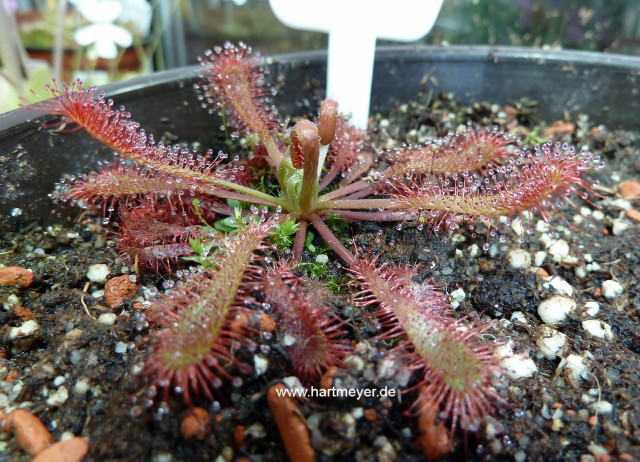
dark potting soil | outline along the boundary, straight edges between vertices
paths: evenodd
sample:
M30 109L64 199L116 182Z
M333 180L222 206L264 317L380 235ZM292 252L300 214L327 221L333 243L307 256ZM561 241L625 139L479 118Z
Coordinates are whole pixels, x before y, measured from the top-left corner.
M552 224L553 236L538 222L522 243L511 225L489 241L489 249L484 251L485 235L479 228L475 238L463 226L446 239L412 225L348 224L344 238L381 256L381 263L416 265L420 281L439 283L452 296L458 316L481 316L499 321L486 334L486 341L502 342L521 378L516 379L506 374L496 380L496 391L504 401L472 431L454 433L454 449L443 460L587 461L640 459L640 340L639 263L640 224L625 215L639 203L619 198L620 183L640 177L640 135L591 124L585 115L574 115L549 132L554 140L567 141L603 156L607 166L588 174L601 182L598 191L608 199L591 198L600 210L581 202L579 210L564 207L563 214L573 229L557 217ZM0 264L31 269L36 281L28 288L0 286L2 328L0 332L0 411L6 413L21 407L38 416L52 433L54 442L78 434L90 443L86 461L153 461L236 460L242 456L256 462L288 459L264 395L271 384L290 376L288 361L278 335L254 338L261 345L256 352L241 351L237 354L252 364L254 354L267 366L262 375L231 372L243 380L223 385L216 403L205 403L211 421L203 439L184 438L180 427L187 410L177 399L155 404L141 371L147 355L149 325L144 312L157 293L171 286L175 275L144 274L138 279L139 295L110 310L103 300L104 281L92 282L86 277L92 265L104 265L106 279L134 272L130 263L121 259L109 244L113 237L100 216L85 216L74 225L44 228L32 223L19 223L0 239ZM425 456L414 444L420 430L410 409L414 393L389 398L318 398L299 402L318 460L399 461L425 460ZM462 108L451 95L421 94L416 101L399 105L388 115L374 118L372 136L375 149L392 148L403 143L422 143L453 130L469 121L479 125L503 127L534 143L550 126L536 117L535 102L522 100L506 107L484 103ZM355 307L337 258L330 254L322 279L343 287L333 298L337 315L351 319L347 327L355 350L334 378L334 386L402 390L409 378L406 370L392 368L385 356L386 346L375 341L375 327L367 315ZM578 305L560 325L546 328L537 311L541 302L567 290ZM10 432L0 433L0 460L31 460ZM546 339L563 337L567 340L554 359L544 347ZM610 295L610 282L620 283L621 292ZM25 307L35 318L29 322L17 307ZM304 261L314 263L315 255L307 252Z

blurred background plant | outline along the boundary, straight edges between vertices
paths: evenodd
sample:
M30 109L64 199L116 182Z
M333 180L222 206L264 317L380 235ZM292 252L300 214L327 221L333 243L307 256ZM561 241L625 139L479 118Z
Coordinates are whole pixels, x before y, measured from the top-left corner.
M0 112L16 107L19 96L28 97L27 88L40 88L52 75L68 81L78 77L89 83L98 84L155 71L196 63L196 57L212 46L227 41L244 41L265 54L327 48L327 35L319 33L298 31L283 26L272 13L268 0L0 0ZM436 44L505 45L563 48L633 54L640 54L640 0L446 0L432 32L417 43Z
M0 113L14 108L18 106L20 96L27 95L28 88L41 86L51 78L47 63L30 59L20 39L18 26L14 15L17 9L17 4L15 0L0 0Z
M445 0L442 13L432 35L427 39L433 43L447 42L453 44L486 44L561 48L634 54L640 54L640 2L635 0Z
M429 44L474 45L501 45L547 47L633 54L640 54L640 0L444 0L442 9L432 31L417 43ZM247 0L243 2L227 0L194 0L185 2L187 41L189 45L189 62L195 62L195 57L205 48L225 40L235 41L242 40L264 52L272 53L327 48L327 38L325 34L292 30L280 24L271 11L268 0ZM354 29L357 30L357 19L354 19Z
M174 12L180 8L182 2L178 0L67 0L0 0L0 113L17 107L21 98L32 101L38 98L28 90L40 88L53 77L61 81L70 82L78 78L91 85L98 85L167 68L162 55L162 41Z

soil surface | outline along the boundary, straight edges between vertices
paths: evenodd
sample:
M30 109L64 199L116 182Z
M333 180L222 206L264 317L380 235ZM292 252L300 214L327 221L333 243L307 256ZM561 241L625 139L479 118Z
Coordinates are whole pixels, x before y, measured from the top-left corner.
M373 121L373 144L379 149L429 141L470 121L483 126L501 126L534 143L537 136L570 143L603 156L606 166L591 173L606 199L590 198L598 208L584 202L561 210L567 222L555 217L551 237L543 223L532 223L533 232L522 240L512 225L486 241L481 228L475 237L463 226L446 239L412 225L349 224L344 234L359 246L381 255L381 262L415 265L421 281L439 283L451 296L457 315L498 320L485 339L500 342L513 354L507 358L523 372L517 379L507 373L496 379L496 393L505 401L473 429L453 433L453 450L441 460L591 461L640 460L640 260L640 225L632 216L639 199L622 199L621 184L640 177L640 135L592 125L586 116L578 114L558 123L537 120L534 102L520 101L506 107L485 103L461 108L451 95L424 94ZM224 383L216 403L200 403L207 412L202 436L188 438L181 426L190 411L175 398L159 404L140 371L147 356L149 325L144 313L157 294L172 286L175 275L144 274L136 280L137 295L110 309L104 299L105 280L134 273L131 263L121 259L110 245L113 235L100 216L83 218L74 226L42 228L32 223L19 223L0 239L0 264L31 269L35 281L28 287L0 286L0 413L22 408L39 417L56 441L82 435L90 448L85 461L232 461L245 457L256 462L288 459L266 397L268 387L292 374L279 334L255 337L258 350L237 352L252 365L257 354L266 366L260 375L230 371L242 379ZM421 432L410 408L416 394L406 393L396 397L317 398L299 402L317 460L400 461L426 460L415 442ZM337 258L329 252L328 270L321 279L337 282L341 290L333 296L336 314L350 320L347 328L355 351L332 377L335 387L403 390L410 381L406 370L390 368L384 354L387 346L375 341L376 329L368 315L356 308ZM577 305L558 325L544 327L538 305L557 294L567 294ZM32 460L10 431L0 433L0 461ZM543 348L549 338L566 336L566 344L554 354ZM96 268L105 270L104 277L87 278ZM315 255L307 253L304 260L313 263Z

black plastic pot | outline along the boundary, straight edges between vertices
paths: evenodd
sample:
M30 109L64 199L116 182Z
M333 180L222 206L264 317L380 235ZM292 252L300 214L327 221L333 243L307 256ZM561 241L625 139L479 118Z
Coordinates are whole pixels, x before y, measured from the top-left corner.
M565 112L589 114L593 122L606 124L611 127L632 128L640 122L640 58L584 52L568 52L533 49L496 47L392 47L378 49L372 91L372 112L386 111L395 103L413 99L421 86L432 86L434 90L451 92L464 102L485 101L499 104L525 97L538 100L542 117L550 121L561 118ZM49 219L53 207L48 195L62 175L91 171L99 158L110 158L112 154L81 131L62 134L41 127L45 120L29 110L22 109L0 115L0 212L5 217L20 215L20 219ZM220 121L200 108L193 85L198 78L193 66L108 85L104 89L117 103L125 106L149 133L160 135L167 131L178 134L185 141L199 141L203 147L220 147ZM312 52L277 56L268 59L270 77L281 90L273 102L283 115L297 115L315 109L313 100L322 96L326 66L326 53ZM0 219L0 229L12 222Z

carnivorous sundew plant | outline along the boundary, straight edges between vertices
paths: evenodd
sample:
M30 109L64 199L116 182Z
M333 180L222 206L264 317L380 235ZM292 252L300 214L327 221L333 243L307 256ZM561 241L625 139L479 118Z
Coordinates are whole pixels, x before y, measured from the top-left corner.
M586 173L600 165L598 158L567 145L548 143L526 152L515 137L495 128L469 126L426 144L377 153L368 150L365 132L350 125L338 112L338 101L323 100L317 120L301 120L289 128L267 101L275 93L268 83L258 55L245 45L224 44L200 58L200 80L195 89L204 109L223 115L234 136L254 141L250 154L201 152L164 144L145 132L126 110L78 82L69 87L53 85L48 88L54 98L33 108L62 118L61 123L73 123L118 153L116 161L100 166L100 171L61 182L54 198L86 206L101 205L107 218L118 216L117 246L140 269L176 265L183 256L203 265L152 307L150 317L161 328L151 335L153 349L144 368L165 401L172 392L186 403L215 399L217 389L236 372L247 375L252 368L235 357L238 348L256 343L247 340L260 332L251 322L251 299L271 309L293 372L305 383L317 383L328 368L341 366L352 348L348 335L355 327L335 313L319 288L314 288L294 269L305 257L308 233L313 229L342 261L357 295L352 301L380 329L373 339L382 345L393 344L388 355L415 377L407 392L418 394L412 411L434 413L452 426L470 428L499 401L492 384L499 369L494 344L482 337L493 324L479 320L455 319L441 286L416 282L417 269L378 263L379 257L351 245L327 223L336 218L345 221L395 222L398 230L407 224L445 236L457 227L466 225L473 237L480 228L488 240L517 218L530 228L535 213L548 222L564 203L577 206L572 196L599 197ZM269 261L291 234L292 240L287 262Z

